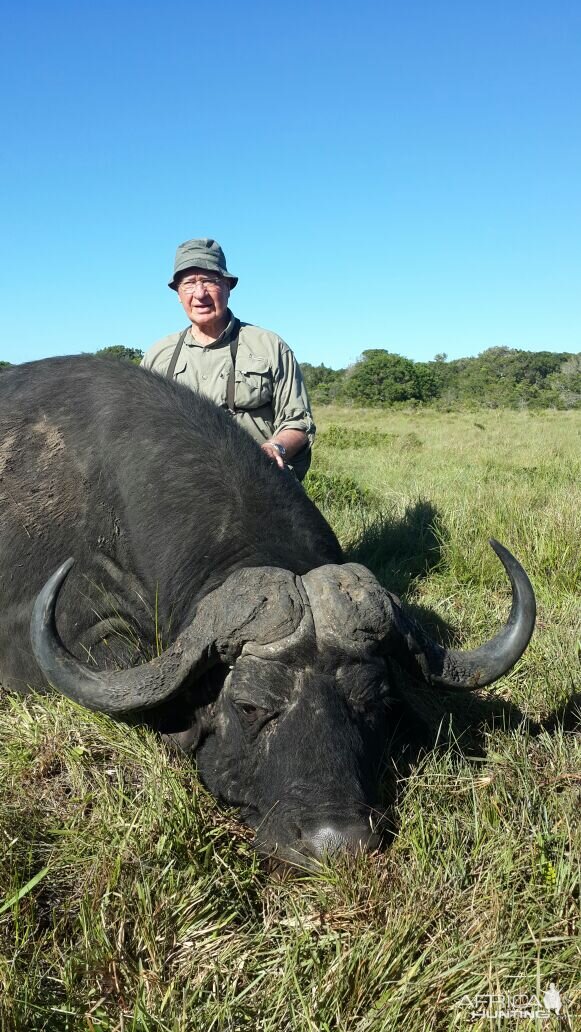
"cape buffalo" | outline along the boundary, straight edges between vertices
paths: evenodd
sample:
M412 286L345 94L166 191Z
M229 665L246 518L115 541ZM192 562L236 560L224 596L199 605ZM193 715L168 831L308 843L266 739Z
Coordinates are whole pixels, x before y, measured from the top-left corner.
M50 685L87 707L145 721L181 747L196 753L201 778L218 799L241 808L243 819L256 829L257 847L290 861L377 843L369 822L377 763L388 735L393 663L432 685L483 686L502 676L524 652L535 623L535 599L525 571L503 546L492 543L512 582L513 601L508 623L495 638L471 652L448 651L431 640L365 567L346 562L332 529L290 474L278 470L228 414L197 394L129 364L88 356L52 359L14 367L0 377L0 684L17 692Z

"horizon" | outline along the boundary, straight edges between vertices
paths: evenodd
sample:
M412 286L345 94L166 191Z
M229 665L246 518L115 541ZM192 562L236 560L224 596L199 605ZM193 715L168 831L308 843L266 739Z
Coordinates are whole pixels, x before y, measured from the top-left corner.
M479 359L489 351L513 351L528 354L562 354L566 359L580 357L581 352L567 352L560 349L540 349L535 351L525 348L519 349L501 346L495 347L494 346L472 355L459 355L453 358L445 353L437 353L429 359L413 358L396 352L392 352L386 348L372 349L382 351L400 357L407 358L411 361L430 364L436 363L449 364L453 362ZM301 366L309 366L313 368L325 367L334 372L344 372L356 365L363 357L364 353L362 351L355 359L346 366L333 366L323 362L314 361L310 359L300 361ZM99 348L92 352L86 351L74 353L76 355L96 355L103 351L118 348L125 348L126 345L107 345L103 348ZM0 354L0 365L16 365L25 363L6 360ZM56 355L51 356L47 355L41 357L68 357ZM126 348L129 352L136 349ZM129 356L111 356L125 358ZM32 359L28 361L43 360L41 359Z

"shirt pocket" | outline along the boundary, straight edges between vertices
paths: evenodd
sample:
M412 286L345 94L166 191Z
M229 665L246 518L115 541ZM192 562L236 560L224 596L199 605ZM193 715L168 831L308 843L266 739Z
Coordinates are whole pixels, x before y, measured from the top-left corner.
M254 409L271 403L273 395L273 384L272 371L265 360L250 355L250 358L236 364L235 387L235 404L238 409Z

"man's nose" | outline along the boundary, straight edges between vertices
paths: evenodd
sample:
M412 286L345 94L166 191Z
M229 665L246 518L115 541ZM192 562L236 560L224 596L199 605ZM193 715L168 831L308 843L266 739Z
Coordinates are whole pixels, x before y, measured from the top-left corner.
M207 288L204 283L201 281L192 285L192 293L197 296L205 296L208 292Z

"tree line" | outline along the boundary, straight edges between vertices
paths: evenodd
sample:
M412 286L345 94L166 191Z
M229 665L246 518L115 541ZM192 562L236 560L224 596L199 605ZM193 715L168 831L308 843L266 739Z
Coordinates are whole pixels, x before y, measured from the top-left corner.
M476 356L448 361L445 353L437 354L433 361L417 362L383 349L367 349L350 367L335 370L322 364L300 363L312 403L385 407L400 404L410 405L425 404L448 408L471 405L492 407L581 408L581 353L532 352L504 347L493 347ZM117 358L139 364L144 353L138 349L117 345L98 350L97 355ZM0 361L0 373L10 364Z
M478 356L448 361L445 354L437 354L432 362L417 362L382 349L366 349L357 361L346 369L335 370L322 365L300 364L313 404L352 404L366 406L391 406L395 404L429 404L437 407L452 408L469 405L493 407L581 408L581 354L526 351L504 347L489 348Z

